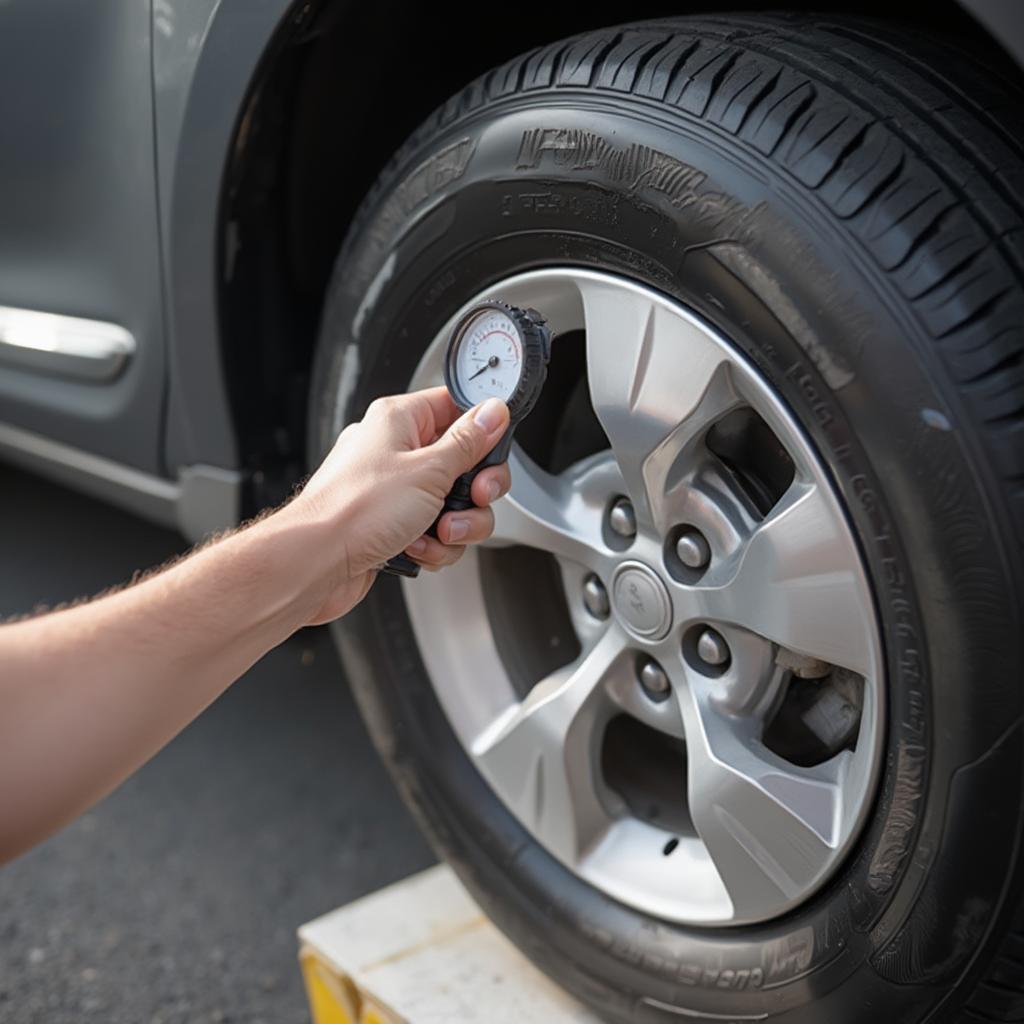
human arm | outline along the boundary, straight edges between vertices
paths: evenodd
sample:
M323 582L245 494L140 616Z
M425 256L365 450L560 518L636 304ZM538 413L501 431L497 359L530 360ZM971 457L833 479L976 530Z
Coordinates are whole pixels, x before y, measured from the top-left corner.
M362 422L349 426L300 494L286 506L131 587L79 606L0 626L0 862L29 847L109 792L180 730L268 650L304 625L325 622L344 614L367 593L380 563L403 548L430 569L449 564L461 554L461 543L485 539L494 523L488 504L508 488L507 466L484 470L474 482L473 496L480 508L446 515L439 525L440 540L421 536L436 516L455 477L477 463L504 432L508 412L500 402L484 411L494 416L489 428L476 422L476 410L460 418L444 388L375 402ZM452 526L465 523L465 534L453 544Z

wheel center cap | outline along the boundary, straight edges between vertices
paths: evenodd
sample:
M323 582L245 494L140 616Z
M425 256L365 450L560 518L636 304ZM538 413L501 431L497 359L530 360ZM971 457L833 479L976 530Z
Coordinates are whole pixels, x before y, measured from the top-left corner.
M666 586L654 571L640 562L630 561L619 565L612 579L611 593L613 606L620 621L631 633L645 640L659 640L668 632L672 619L672 603Z

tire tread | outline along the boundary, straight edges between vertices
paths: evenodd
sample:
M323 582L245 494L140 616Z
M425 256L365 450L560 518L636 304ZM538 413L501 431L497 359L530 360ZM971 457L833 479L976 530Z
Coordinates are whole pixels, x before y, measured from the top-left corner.
M1024 545L1024 97L1021 80L957 42L917 32L911 38L884 22L855 17L756 14L670 19L590 32L530 51L487 73L431 116L397 153L362 206L361 215L373 208L378 195L436 132L482 107L512 95L542 90L596 89L669 106L756 151L803 186L843 226L899 292L930 339L968 415L989 473L1002 491L1008 532L1019 551ZM1021 907L989 967L959 1012L959 1020L1007 1024L1024 1020L1024 911Z
M917 313L964 400L1006 492L1017 545L1024 545L1024 489L1011 486L1024 480L1024 236L1024 152L1019 83L1006 78L998 83L976 57L937 38L909 41L883 24L862 19L805 20L768 15L658 23L582 37L568 53L528 57L550 68L545 78L559 88L587 83L669 104L747 143L792 174L844 222ZM1018 921L963 1009L962 1019L983 1022L1024 1021L1024 921ZM940 70L952 64L970 87Z
M768 15L664 20L591 33L518 57L487 78L490 83L516 79L524 89L589 87L629 94L669 105L749 144L812 191L849 230L910 303L963 398L1007 495L1016 545L1024 546L1018 495L1008 485L1024 477L1024 387L1018 367L1024 355L1024 181L1020 83L1000 77L977 56L936 36L909 40L884 22L855 18ZM478 95L481 104L508 94L487 88Z

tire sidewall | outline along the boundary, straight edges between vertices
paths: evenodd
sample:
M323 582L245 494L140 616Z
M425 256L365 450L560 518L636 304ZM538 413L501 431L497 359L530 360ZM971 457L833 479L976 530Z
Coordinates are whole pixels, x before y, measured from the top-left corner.
M939 1000L936 983L952 981L969 967L1005 902L1020 826L1020 745L1019 653L992 641L1008 624L949 585L971 574L1011 607L1009 577L987 523L986 501L959 434L930 427L921 410L957 414L914 318L839 225L788 180L768 170L740 145L639 103L576 95L533 105L510 102L461 121L405 157L362 215L343 252L329 292L314 378L313 451L320 451L379 394L405 389L427 343L466 297L517 271L568 264L617 273L660 290L708 319L748 356L791 408L831 472L858 536L876 597L887 662L888 736L875 813L855 851L828 886L787 918L751 928L703 931L657 921L617 903L583 883L532 841L479 777L454 735L428 682L397 581L383 578L339 630L347 664L371 730L411 804L441 850L495 919L548 971L616 1019L678 1019L673 1010L742 1016L764 1012L765 999L786 1020L860 1021L865 998L878 998L890 1019L919 1019ZM675 160L644 180L591 157L597 144L619 147L626 165L643 148ZM988 801L985 855L965 857L977 819L968 813L978 800ZM996 765L1013 780L995 792L983 784ZM941 884L942 914L922 914Z

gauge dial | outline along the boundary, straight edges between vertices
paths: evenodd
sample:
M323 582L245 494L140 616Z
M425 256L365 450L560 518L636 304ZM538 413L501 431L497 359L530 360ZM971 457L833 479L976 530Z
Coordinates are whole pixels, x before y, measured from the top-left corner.
M515 392L523 368L523 345L518 329L512 319L501 310L489 309L480 313L467 324L454 347L451 375L466 403L473 405L492 396L508 401Z

